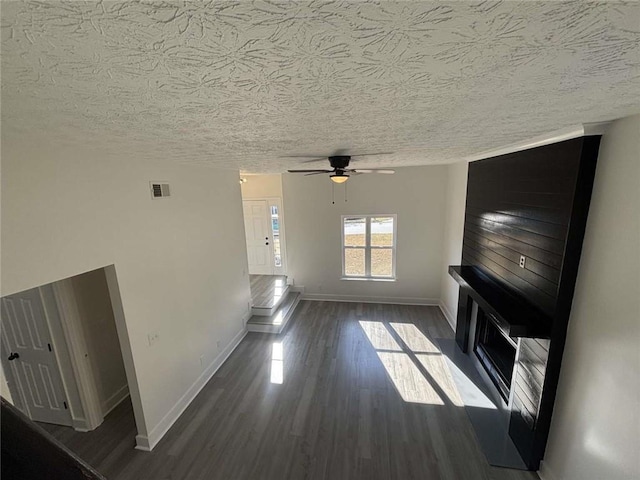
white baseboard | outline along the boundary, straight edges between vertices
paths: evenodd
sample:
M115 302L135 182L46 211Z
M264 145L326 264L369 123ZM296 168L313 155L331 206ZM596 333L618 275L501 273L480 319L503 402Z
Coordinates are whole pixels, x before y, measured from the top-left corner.
M124 400L129 396L129 391L128 384L126 384L119 389L111 396L107 400L102 403L101 408L102 406L103 417L105 417L117 406Z
M539 469L537 473L540 479L543 480L559 480L551 472L546 465L547 464L543 461L545 460L541 461Z
M306 287L302 286L291 285L289 289L292 292L297 292L301 294L301 296L304 294L305 288Z
M454 332L455 332L456 326L456 320L452 314L441 300L438 304L445 318Z
M346 295L322 294L302 294L301 300L324 301L345 302L368 303L407 305L436 306L440 303L438 299L415 297L384 297L368 296Z
M72 418L72 428L76 431L85 433L90 431L88 428L86 419L84 418Z
M243 327L246 326L246 325L248 321L251 317L252 315L250 307L249 310L243 314L242 319L242 323Z
M136 442L136 446L134 448L138 450L150 452L152 448L150 445L149 440L147 436L137 434L135 438Z
M146 451L151 451L167 432L220 367L236 348L247 334L247 329L243 328L232 340L227 346L213 361L197 379L193 384L169 411L156 426L151 429L148 436L140 435L136 435L136 449Z

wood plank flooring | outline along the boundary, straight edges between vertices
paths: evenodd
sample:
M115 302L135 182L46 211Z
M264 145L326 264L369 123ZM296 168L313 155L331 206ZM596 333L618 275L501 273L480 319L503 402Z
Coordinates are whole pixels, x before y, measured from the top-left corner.
M135 429L130 403L122 403L95 432L79 433L69 428L46 425L46 429L110 479L130 480L137 479L330 479L531 480L539 478L533 473L490 467L480 450L435 339L453 337L450 329L437 308L427 307L302 301L283 335L249 333L152 453L133 450Z
M250 275L250 285L252 300L252 307L267 308L271 308L280 300L286 289L286 285L287 277L283 275Z

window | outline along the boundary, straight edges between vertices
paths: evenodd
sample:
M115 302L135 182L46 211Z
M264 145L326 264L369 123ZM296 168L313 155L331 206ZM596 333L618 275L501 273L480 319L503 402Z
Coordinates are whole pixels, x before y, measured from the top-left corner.
M342 216L342 226L343 278L350 279L395 279L396 226L396 215L368 215L364 216Z
M273 238L274 267L282 267L281 244L280 240L280 236L279 215L278 206L274 205L270 205L271 222L271 226Z

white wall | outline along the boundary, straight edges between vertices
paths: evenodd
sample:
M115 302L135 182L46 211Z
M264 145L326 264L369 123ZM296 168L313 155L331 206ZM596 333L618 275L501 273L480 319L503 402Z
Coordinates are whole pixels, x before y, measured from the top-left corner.
M273 197L282 198L282 176L279 174L271 174L267 175L241 175L248 180L241 185L242 197L244 199L259 198L266 198Z
M137 376L141 414L136 416L140 433L156 439L179 412L182 404L201 379L204 368L212 364L222 350L241 334L250 298L238 172L191 166L177 166L164 161L143 162L133 158L111 158L89 151L46 151L35 138L30 145L10 145L2 138L2 296L109 265L115 265L131 352L130 360L125 357L127 375ZM172 197L152 201L149 191L149 180L167 180L171 185ZM150 347L147 338L153 331L160 339ZM131 391L135 409L137 392Z
M398 168L395 175L364 175L351 178L348 182L348 202L344 203L344 186L335 186L335 206L331 202L331 182L325 175L311 176L283 174L282 179L287 226L288 274L295 279L295 283L305 287L305 294L317 298L374 299L390 301L419 301L437 303L440 296L440 273L442 250L446 177L446 166ZM381 282L340 280L342 272L341 247L341 218L342 214L397 214L397 282Z
M128 393L127 382L122 355L117 334L116 326L104 269L99 269L71 278L84 336L88 349L89 359L96 385L98 396L104 415L120 401Z
M640 272L640 137L640 115L614 122L602 140L584 244L576 287L551 430L541 474L545 480L627 480L640 478L640 291L638 287Z
M448 266L453 265L459 265L462 258L462 249L464 229L464 222L468 168L468 162L459 162L447 166L448 172L445 217L444 240L441 273L441 280L442 288L440 305L451 326L455 330L458 302L459 285L448 273Z

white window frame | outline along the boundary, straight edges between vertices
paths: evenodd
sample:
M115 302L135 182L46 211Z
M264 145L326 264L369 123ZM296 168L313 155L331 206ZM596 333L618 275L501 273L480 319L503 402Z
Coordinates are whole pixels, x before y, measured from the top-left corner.
M377 214L363 215L355 214L353 215L342 215L340 227L341 231L342 280L388 281L396 281L396 261L397 239L397 214ZM371 222L371 218L388 217L393 218L393 242L392 246L373 246L370 244ZM346 218L361 218L365 219L365 246L345 246L344 223ZM392 276L375 276L371 275L371 251L374 249L392 249ZM365 253L365 276L347 275L345 272L345 254L346 250L351 248L358 249L364 249Z

